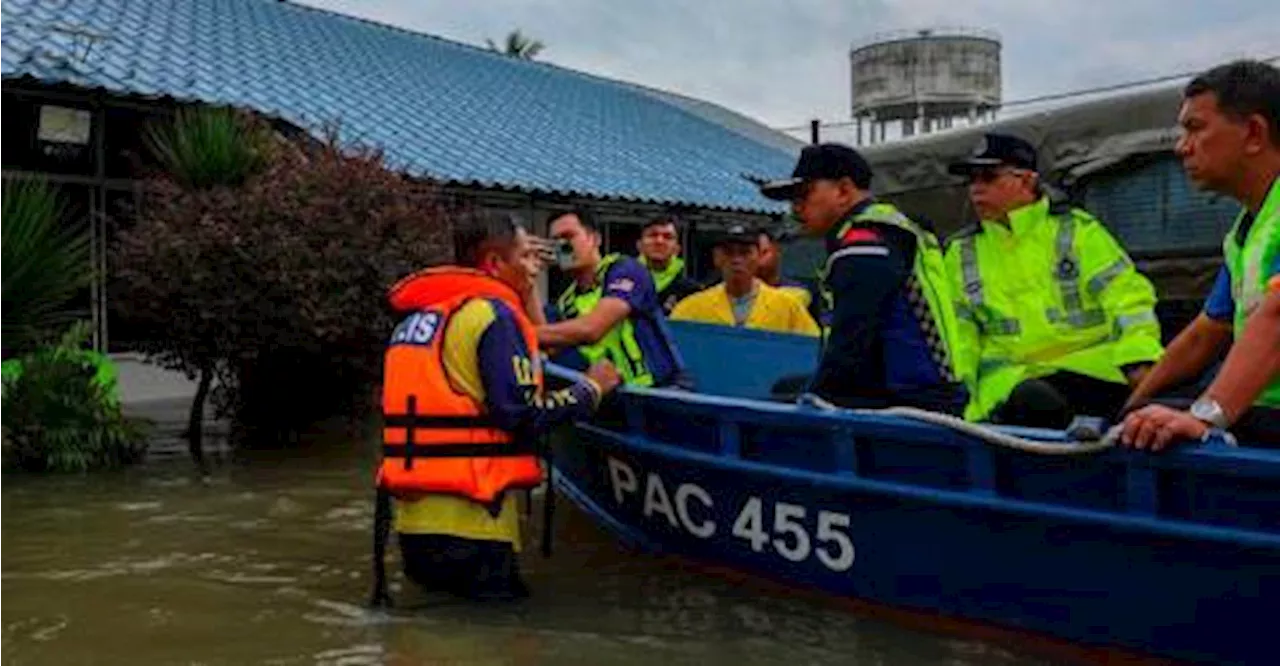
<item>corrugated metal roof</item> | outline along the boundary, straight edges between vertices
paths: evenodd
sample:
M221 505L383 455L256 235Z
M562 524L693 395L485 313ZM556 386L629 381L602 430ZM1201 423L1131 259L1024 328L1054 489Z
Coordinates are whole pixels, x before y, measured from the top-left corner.
M8 0L1 5L3 77L28 77L121 93L247 106L314 130L325 122L339 122L345 139L382 146L392 166L434 179L487 186L742 210L778 210L740 175L788 173L801 144L715 105L542 63L515 59L479 48L287 2L258 0Z

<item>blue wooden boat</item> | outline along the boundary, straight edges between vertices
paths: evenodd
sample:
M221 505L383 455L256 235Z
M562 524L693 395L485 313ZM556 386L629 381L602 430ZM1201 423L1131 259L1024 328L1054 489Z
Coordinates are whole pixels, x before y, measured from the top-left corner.
M698 392L629 388L619 392L617 413L574 425L577 437L555 450L556 485L564 495L627 543L838 596L1064 639L1076 645L1101 646L1191 662L1276 664L1269 633L1280 616L1280 451L1235 447L1217 440L1155 455L1079 444L1060 431L991 428L1028 444L1018 449L907 416L820 409L767 399L776 378L809 370L817 357L814 340L697 324L672 323L673 333L699 385ZM552 373L567 377L572 371L552 365Z

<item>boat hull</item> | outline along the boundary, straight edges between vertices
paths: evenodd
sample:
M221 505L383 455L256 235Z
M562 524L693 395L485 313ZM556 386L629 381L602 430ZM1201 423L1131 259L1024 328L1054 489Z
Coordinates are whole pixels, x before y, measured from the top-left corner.
M817 359L814 339L674 321L672 332L699 392L625 388L610 398L590 423L579 423L555 448L557 486L603 525L634 545L760 575L818 592L1056 636L1078 644L1126 649L1174 659L1215 663L1273 663L1270 635L1259 629L1280 616L1280 451L1228 446L1220 439L1159 454L1112 449L1085 453L1062 432L1011 428L997 430L1058 447L1058 455L1000 445L946 427L882 414L808 408L764 399L780 396L778 380L808 373ZM549 367L550 375L566 378L562 368Z
M1209 536L1203 526L1165 525L1150 517L1108 520L1085 511L1047 512L1035 504L852 477L839 479L629 439L600 428L582 426L575 442L556 451L557 486L583 509L625 541L645 549L684 556L758 574L827 593L1025 629L1091 645L1118 647L1184 660L1220 663L1263 663L1272 644L1259 625L1280 612L1280 545L1261 534L1224 531Z

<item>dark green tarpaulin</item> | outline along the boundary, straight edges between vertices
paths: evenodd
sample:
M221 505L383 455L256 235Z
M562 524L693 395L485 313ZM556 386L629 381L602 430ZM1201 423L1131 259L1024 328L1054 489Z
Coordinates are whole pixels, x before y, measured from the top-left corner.
M1176 140L1176 119L1180 98L1180 86L1124 94L1029 114L978 126L943 131L861 149L875 170L875 190L885 196L938 188L959 189L958 181L946 173L946 164L969 153L984 132L1012 133L1029 141L1040 151L1041 170L1053 180L1065 178L1076 180L1103 169L1117 165L1137 155L1171 151Z
M970 153L985 131L1013 133L1033 143L1039 152L1042 173L1050 183L1079 193L1088 189L1090 179L1105 174L1109 178L1122 177L1126 169L1134 169L1156 157L1170 158L1177 136L1176 118L1181 99L1181 84L1121 94L1057 108L974 127L959 128L860 149L876 172L873 188L878 196L891 200L915 217L923 217L934 224L941 238L975 221L962 182L946 173L947 164ZM1139 267L1155 282L1163 300L1199 301L1207 294L1221 260L1216 252L1201 251L1187 256L1134 254ZM1153 206L1160 193L1152 192Z

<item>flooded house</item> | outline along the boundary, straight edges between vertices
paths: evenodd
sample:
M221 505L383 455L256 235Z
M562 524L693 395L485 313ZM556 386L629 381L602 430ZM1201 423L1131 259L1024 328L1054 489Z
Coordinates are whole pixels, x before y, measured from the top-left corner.
M143 143L144 127L186 104L231 105L271 118L281 131L304 137L336 124L343 140L381 147L392 167L442 186L449 195L487 208L516 212L539 226L550 212L577 206L589 207L603 225L605 249L635 254L641 223L668 210L681 216L687 259L695 276L710 273L710 247L701 240L732 222L763 222L781 209L761 197L741 173L789 171L802 143L742 115L709 102L289 2L239 0L217 3L176 3L154 0L112 4L83 0L57 4L16 0L3 4L4 177L40 175L59 187L75 221L92 229L95 267L104 268L112 237L135 215L140 178L156 164ZM82 297L93 314L97 346L114 351L129 348L129 322L119 320L108 297L109 273Z

